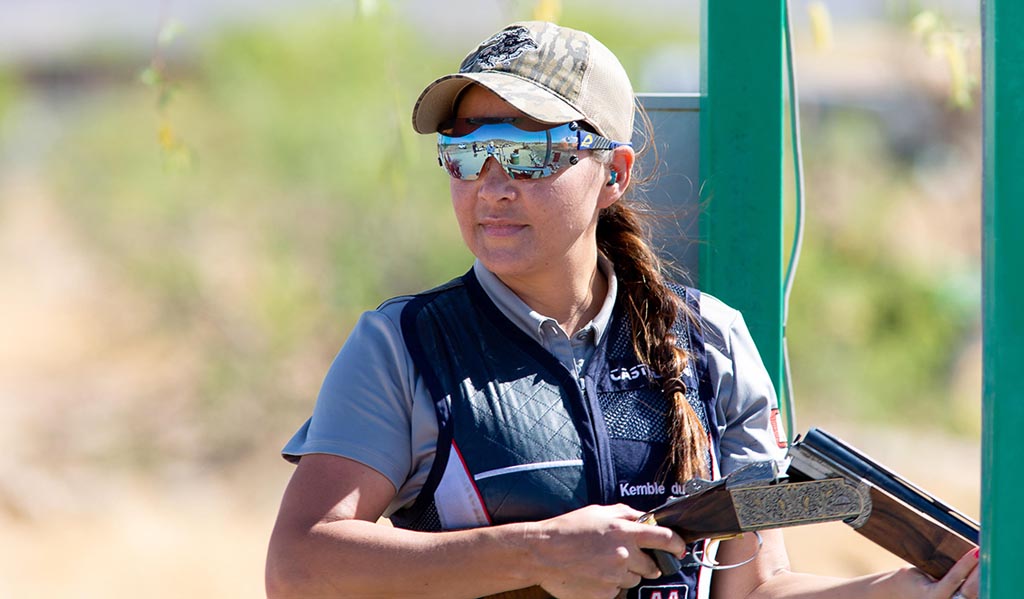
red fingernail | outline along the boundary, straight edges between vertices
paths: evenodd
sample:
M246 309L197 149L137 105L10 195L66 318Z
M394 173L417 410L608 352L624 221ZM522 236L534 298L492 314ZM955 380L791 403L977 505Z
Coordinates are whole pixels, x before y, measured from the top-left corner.
M980 556L980 548L981 547L977 548L973 551L973 557L975 558L979 558Z

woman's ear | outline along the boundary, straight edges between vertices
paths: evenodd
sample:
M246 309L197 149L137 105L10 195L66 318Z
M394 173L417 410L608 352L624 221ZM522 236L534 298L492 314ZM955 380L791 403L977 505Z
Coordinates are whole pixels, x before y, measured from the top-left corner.
M635 153L631 147L621 146L612 150L612 157L607 165L608 171L608 177L601 195L601 208L608 207L617 201L625 192L631 180L631 173L635 160Z

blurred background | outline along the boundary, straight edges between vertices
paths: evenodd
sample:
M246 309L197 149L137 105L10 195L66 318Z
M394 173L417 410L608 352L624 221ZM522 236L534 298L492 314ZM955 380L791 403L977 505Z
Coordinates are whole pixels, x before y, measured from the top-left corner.
M447 178L437 166L432 139L411 132L410 109L425 83L452 70L470 48L510 21L544 16L593 33L621 57L639 92L697 92L699 83L699 1L634 0L625 12L620 3L571 1L251 0L128 2L122 0L0 2L0 439L0 597L262 597L262 564L277 505L292 468L277 453L313 407L322 377L359 313L394 295L424 289L462 273L470 265L449 208ZM799 428L824 427L971 515L980 512L980 40L977 2L948 0L794 1L792 7L806 174L807 230L787 327ZM901 564L839 523L794 529L787 534L795 567L824 574L853 575Z

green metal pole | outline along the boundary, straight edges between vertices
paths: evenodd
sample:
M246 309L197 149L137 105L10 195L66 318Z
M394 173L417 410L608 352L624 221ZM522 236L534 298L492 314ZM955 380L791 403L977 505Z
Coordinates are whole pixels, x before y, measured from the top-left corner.
M702 43L700 165L702 188L700 286L742 312L778 393L782 391L783 177L783 79L784 0L759 0L746 2L702 0Z
M984 126L983 207L983 298L982 302L983 338L982 541L982 597L996 599L1019 597L1024 593L1024 569L1020 565L1024 550L1024 479L1021 475L1021 433L1024 429L1024 386L1020 377L1024 364L1024 169L1024 35L1024 3L1019 0L988 0L982 2Z

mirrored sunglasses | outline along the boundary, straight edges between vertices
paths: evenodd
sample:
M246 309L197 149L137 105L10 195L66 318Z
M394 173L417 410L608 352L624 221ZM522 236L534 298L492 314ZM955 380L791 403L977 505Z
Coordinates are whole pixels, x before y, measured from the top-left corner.
M488 117L484 118L455 118L441 125L438 135L438 157L440 165L453 177L464 180L477 180L487 159L493 157L509 176L515 179L535 179L549 176L564 167L576 164L579 159L575 151L586 150L613 149L620 146L630 146L630 142L616 142L581 128L578 123L573 122L551 127L526 118L512 117Z

